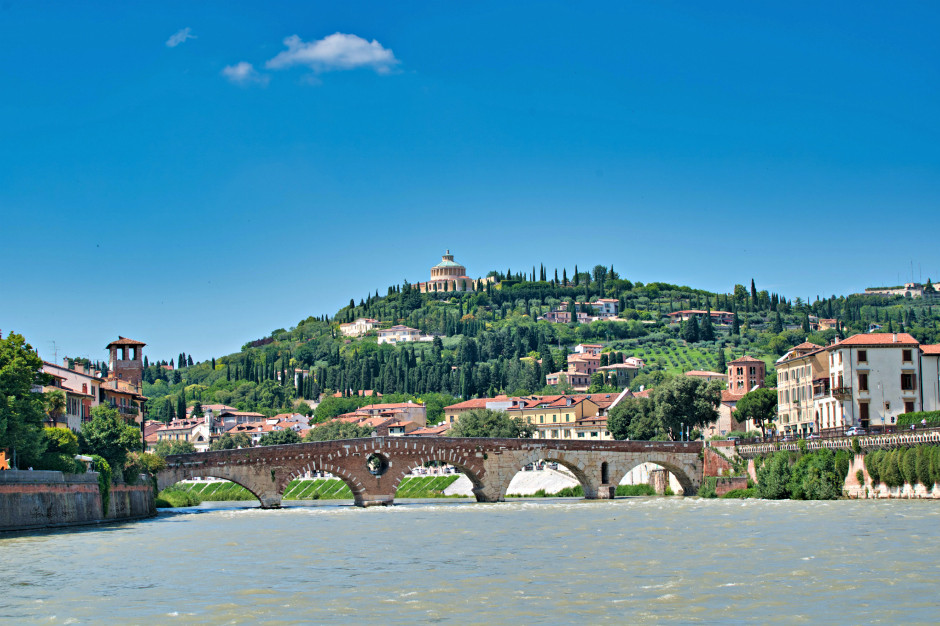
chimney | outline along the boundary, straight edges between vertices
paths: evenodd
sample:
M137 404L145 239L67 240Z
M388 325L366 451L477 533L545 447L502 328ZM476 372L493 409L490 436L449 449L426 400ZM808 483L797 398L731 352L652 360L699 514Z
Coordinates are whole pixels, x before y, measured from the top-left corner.
M66 355L64 358L63 356L63 366L65 369L69 369L69 359Z
M893 343L897 343L897 333L893 334Z

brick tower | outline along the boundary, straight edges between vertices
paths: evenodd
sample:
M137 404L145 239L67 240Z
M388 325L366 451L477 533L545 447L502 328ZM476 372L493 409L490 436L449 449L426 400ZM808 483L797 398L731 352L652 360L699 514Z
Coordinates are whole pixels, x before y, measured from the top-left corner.
M142 349L145 343L119 336L119 339L108 344L107 348L110 352L109 363L109 379L121 380L139 388L142 383L143 361Z

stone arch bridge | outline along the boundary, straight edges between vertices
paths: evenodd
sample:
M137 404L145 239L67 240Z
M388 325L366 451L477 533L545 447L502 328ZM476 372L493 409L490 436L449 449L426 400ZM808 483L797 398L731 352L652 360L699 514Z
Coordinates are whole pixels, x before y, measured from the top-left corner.
M282 494L289 483L309 471L327 472L343 480L351 489L357 506L392 504L399 483L413 469L433 460L454 465L472 481L474 494L479 502L503 501L512 478L523 466L536 461L556 462L571 470L582 486L586 499L613 498L618 483L633 467L648 462L658 464L674 474L686 494L695 493L703 480L702 442L586 441L499 438L387 437L368 438L272 446L167 456L167 469L157 475L158 488L162 489L185 479L210 476L229 480L243 486L259 498L263 508L279 508Z

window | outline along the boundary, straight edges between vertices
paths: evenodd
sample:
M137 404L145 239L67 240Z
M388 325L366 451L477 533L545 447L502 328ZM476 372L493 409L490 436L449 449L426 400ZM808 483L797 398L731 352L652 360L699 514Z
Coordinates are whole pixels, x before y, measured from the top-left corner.
M552 421L553 423L557 423L557 415L553 415L552 417Z
M867 350L859 350L858 353L858 362L861 363L867 363Z
M904 407L905 413L910 413L915 411L914 402L910 401L905 401L904 403Z
M869 418L869 406L868 402L859 403L859 414L860 420L865 420L866 422Z
M579 438L583 438L585 435L585 433L583 432L578 432L577 435Z
M539 424L544 423L544 416L539 416Z
M905 349L903 350L902 351L902 361L905 362L912 362L912 350L910 349Z
M868 391L868 373L858 373L858 386L860 391Z
M916 386L916 375L912 373L901 373L901 389L904 391L911 391L915 390Z

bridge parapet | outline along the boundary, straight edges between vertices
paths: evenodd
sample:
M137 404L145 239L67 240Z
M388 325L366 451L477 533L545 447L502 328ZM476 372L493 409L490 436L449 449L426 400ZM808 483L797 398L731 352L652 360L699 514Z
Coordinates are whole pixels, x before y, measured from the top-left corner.
M826 448L834 450L842 449L849 450L853 448L852 441L857 440L862 451L871 451L879 449L890 449L915 446L923 444L940 445L940 432L934 431L919 433L915 431L911 433L902 433L810 440L803 440L807 452ZM778 451L799 451L799 441L782 442L737 445L736 449L740 457L750 458Z

